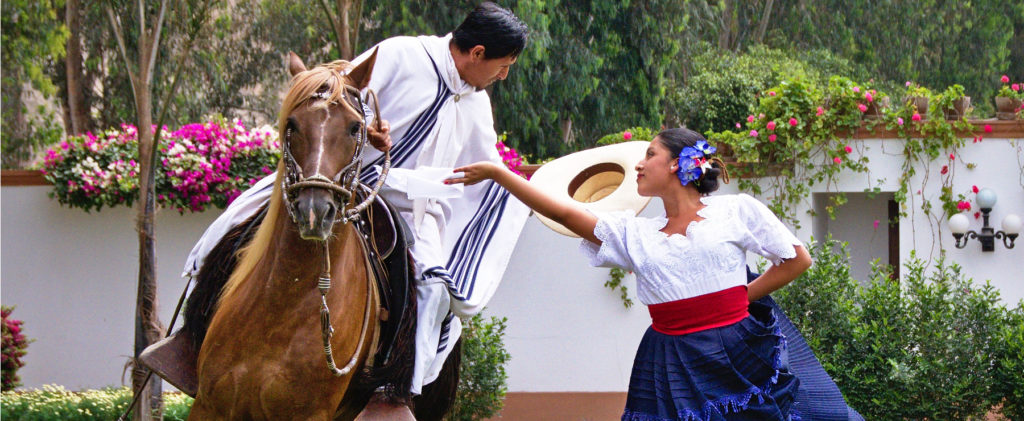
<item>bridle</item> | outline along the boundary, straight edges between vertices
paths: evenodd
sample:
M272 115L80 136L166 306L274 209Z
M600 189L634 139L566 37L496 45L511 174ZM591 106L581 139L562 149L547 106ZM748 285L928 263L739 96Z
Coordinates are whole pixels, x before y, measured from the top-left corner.
M386 150L384 163L380 176L375 185L368 193L363 201L350 209L346 209L359 185L359 175L362 170L361 154L368 140L367 126L363 123L356 145L356 149L350 162L331 179L318 173L309 177L304 176L300 167L291 152L291 127L287 129L282 147L285 172L282 189L288 213L294 223L298 223L295 205L299 192L306 188L321 188L330 190L339 206L338 216L335 222L345 223L358 219L360 214L375 198L383 185L391 164L390 153ZM362 114L366 102L358 89L348 85L344 85L343 97ZM372 98L378 129L381 123L378 103L375 92L368 89L366 94ZM329 91L322 91L312 94L311 99L317 98L326 100L329 96Z
M318 173L310 177L305 177L291 152L291 127L287 129L284 141L282 145L285 175L282 184L283 198L290 217L295 224L299 223L294 209L300 191L307 188L320 188L330 190L339 208L335 222L345 223L358 221L361 217L361 212L375 199L387 176L391 164L390 151L385 151L385 159L379 178L372 189L367 189L358 182L362 167L361 154L368 140L367 125L363 123L356 144L356 149L350 162L331 179ZM334 330L330 323L330 311L327 304L326 297L331 285L330 255L328 245L330 241L322 241L323 252L322 269L317 284L321 297L320 317L321 321L321 334L328 368L336 377L348 374L355 366L365 344L371 315L374 293L373 276L367 276L367 294L362 326L357 347L345 367L338 369L334 361L331 342ZM359 90L349 85L344 85L343 98L352 106L362 114L366 103ZM381 119L376 94L367 88L367 96L372 98L378 131L381 127ZM355 193L360 188L367 190L365 199L357 205L347 210ZM327 91L318 91L309 98L327 100L331 94ZM360 244L364 247L364 256L366 256L366 238L361 238ZM367 268L370 263L367 256Z

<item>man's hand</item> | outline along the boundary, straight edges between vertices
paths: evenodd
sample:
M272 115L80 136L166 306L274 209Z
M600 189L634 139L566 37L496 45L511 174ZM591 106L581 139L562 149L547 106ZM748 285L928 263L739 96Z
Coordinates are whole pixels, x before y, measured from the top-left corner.
M392 144L390 136L390 124L385 120L380 120L380 131L376 124L371 124L367 129L368 139L372 146L382 152L386 152L391 148Z

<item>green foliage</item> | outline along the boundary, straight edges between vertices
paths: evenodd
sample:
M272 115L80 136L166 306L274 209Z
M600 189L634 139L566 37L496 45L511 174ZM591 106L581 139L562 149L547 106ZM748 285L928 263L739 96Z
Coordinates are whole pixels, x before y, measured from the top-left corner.
M1011 401L1021 390L1021 366L1024 362L1019 332L1019 308L1009 316L999 301L999 293L988 283L978 285L961 273L959 267L940 258L930 270L914 256L906 263L902 283L894 282L887 267L875 267L869 283L862 285L849 276L846 249L829 238L810 249L816 264L788 287L774 294L785 312L802 332L828 372L833 376L849 403L868 419L976 419L1001 402ZM1018 408L1013 404L1005 406L1012 411Z
M740 179L739 184L741 189L758 194L764 193L765 185L771 196L770 208L781 218L799 226L795 214L795 206L809 195L811 186L818 182L832 187L842 171L866 172L868 159L861 154L851 154L852 150L843 134L852 132L861 126L865 112L886 96L868 86L840 76L832 76L824 87L802 77L789 78L759 94L758 102L738 129L706 133L709 140L723 146L723 151L731 150L735 158L760 164L744 169L746 175L758 177L774 176L764 179L764 183L749 179ZM826 209L833 218L837 208L845 202L845 195L839 194L832 196ZM865 123L870 127L877 123L867 119Z
M7 420L28 421L106 421L118 419L128 407L132 397L131 390L127 387L69 392L61 386L45 385L41 389L13 392L3 392L0 408L0 417ZM181 393L163 393L164 408L163 419L167 421L184 420L188 418L193 399Z
M596 145L601 146L608 145L630 141L652 141L657 136L658 132L649 128L643 127L632 127L622 131L605 135L597 140Z
M479 314L463 321L464 325L462 333L462 362L456 400L452 410L444 418L450 421L468 421L486 419L500 411L507 388L507 377L505 366L511 357L504 347L503 341L507 318L492 317L488 320Z
M995 390L998 396L1003 397L1001 412L1011 420L1024 419L1024 301L1020 301L1014 310L1008 312L1006 322L999 334L1001 343L1006 345L999 350L995 368Z
M0 147L2 151L2 168L21 168L43 147L60 135L61 127L58 120L41 106L34 116L29 113L30 89L38 90L45 100L57 94L56 79L47 67L63 58L67 33L63 20L58 17L58 11L64 8L63 0L11 0L0 3L2 13L0 37L0 89L3 98L0 116Z
M849 74L853 71L852 64L825 51L817 51L806 53L796 53L756 46L741 54L721 51L703 43L703 51L698 55L688 59L688 78L674 80L669 89L667 120L678 125L683 124L701 132L712 131L718 132L734 128L736 123L742 122L753 110L761 94L784 80L799 77L813 84L820 84L832 74Z
M5 128L5 132L0 135L4 139L0 143L0 159L3 169L12 169L23 168L26 164L31 165L33 159L36 159L40 151L59 142L64 134L59 121L52 112L48 112L44 106L39 106L36 111L37 119L28 119L24 137L19 137L14 133L7 133ZM7 115L6 109L3 115Z
M623 282L626 272L624 269L618 268L610 268L610 279L604 283L604 286L614 291L618 291L620 294L620 298L625 308L630 308L633 304L632 300L628 297L628 288Z
M765 43L778 47L789 46L799 49L825 48L856 63L861 63L876 80L889 80L901 83L907 80L918 81L929 86L945 86L962 83L973 98L990 98L995 90L990 84L992 74L1024 75L1024 61L1009 59L1024 54L1019 47L1024 26L1024 7L998 0L987 0L953 3L930 0L915 3L837 0L822 0L809 7L800 2L776 2ZM978 105L986 113L992 109L987 101Z
M63 0L7 0L2 3L2 24L3 30L0 34L0 49L2 53L3 82L6 90L8 84L22 84L29 83L45 95L53 95L56 91L53 81L46 73L46 66L49 61L59 60L63 57L68 33L62 20L58 18L57 11L64 8Z

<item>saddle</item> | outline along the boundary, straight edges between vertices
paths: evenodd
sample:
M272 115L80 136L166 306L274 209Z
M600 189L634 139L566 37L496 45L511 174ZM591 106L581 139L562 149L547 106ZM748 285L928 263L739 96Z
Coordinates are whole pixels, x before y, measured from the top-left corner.
M415 240L404 219L392 206L381 197L377 197L375 201L363 211L355 226L369 251L370 268L376 280L382 306L376 352L373 359L375 367L389 361L403 319L408 317L409 306L412 281L410 249ZM211 299L201 299L195 303L191 296L188 305L194 307L206 306L210 310L197 313L204 316L206 320L194 321L186 320L185 327L146 348L140 355L138 362L192 398L196 396L198 385L196 369L199 347L190 332L182 332L193 322L202 326L203 334L213 312ZM232 272L236 262L233 257L239 249L248 243L265 216L265 207L250 220L240 225L219 242L205 264L221 265L226 264L230 267L217 269L223 280ZM201 271L194 291L215 289L213 296L219 295L220 285L203 286L204 275ZM211 259L217 250L225 249L230 259Z

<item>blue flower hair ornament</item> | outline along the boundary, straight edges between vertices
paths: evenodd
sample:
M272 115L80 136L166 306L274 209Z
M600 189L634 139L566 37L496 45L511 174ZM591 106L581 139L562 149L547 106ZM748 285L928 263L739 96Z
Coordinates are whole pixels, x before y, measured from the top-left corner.
M709 145L707 141L702 139L697 142L693 147L687 146L680 151L678 161L679 168L677 175L683 185L686 185L694 181L699 180L704 173L712 168L711 164L707 159L707 155L715 153L717 149L713 146Z

